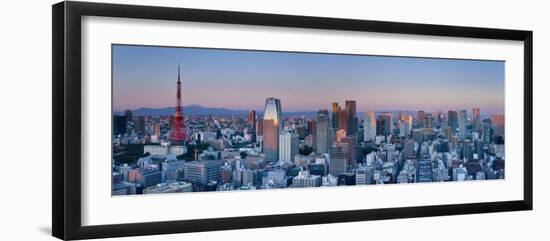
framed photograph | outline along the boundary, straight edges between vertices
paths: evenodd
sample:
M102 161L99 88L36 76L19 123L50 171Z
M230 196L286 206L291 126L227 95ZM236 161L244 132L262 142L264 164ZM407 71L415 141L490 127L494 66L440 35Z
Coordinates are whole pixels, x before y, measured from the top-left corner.
M329 223L524 210L532 210L532 32L528 31L284 15L65 1L53 6L53 235L61 239L80 239Z

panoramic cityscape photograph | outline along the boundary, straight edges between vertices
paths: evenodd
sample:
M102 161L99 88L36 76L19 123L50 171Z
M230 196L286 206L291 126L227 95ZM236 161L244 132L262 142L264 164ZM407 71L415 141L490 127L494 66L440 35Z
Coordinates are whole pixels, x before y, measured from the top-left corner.
M431 183L496 180L505 179L505 110L504 61L318 53L129 45L112 44L112 196L123 195L329 187L364 185Z

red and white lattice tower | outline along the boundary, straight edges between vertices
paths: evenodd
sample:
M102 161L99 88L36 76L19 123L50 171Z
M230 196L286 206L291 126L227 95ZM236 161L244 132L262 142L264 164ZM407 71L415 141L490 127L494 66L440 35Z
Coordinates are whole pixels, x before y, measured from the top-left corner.
M180 67L178 64L178 69L177 92L177 104L175 109L174 120L174 125L171 134L171 142L174 144L180 144L185 141L187 140L187 133L186 128L184 122L184 116L182 112L181 101L181 90L180 71Z

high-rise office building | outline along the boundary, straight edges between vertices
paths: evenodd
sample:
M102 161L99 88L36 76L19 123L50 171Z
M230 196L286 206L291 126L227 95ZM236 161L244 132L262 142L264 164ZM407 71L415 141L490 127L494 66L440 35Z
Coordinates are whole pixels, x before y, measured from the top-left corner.
M377 135L383 135L386 137L392 134L393 127L392 120L392 113L388 112L386 112L379 115L377 121ZM380 123L380 127L379 125ZM379 132L380 130L380 134Z
M486 119L484 119L482 123L482 139L484 143L490 144L492 140L493 133L492 120L488 118Z
M125 115L114 115L113 118L113 135L122 135L126 134L127 128L127 116Z
M339 125L338 120L338 114L341 109L338 104L337 102L333 102L332 105L332 128L338 128Z
M298 154L299 148L299 135L289 130L285 130L280 134L279 141L279 159L280 161L289 162L293 162L294 160L295 155Z
M248 124L249 124L251 129L254 130L256 129L256 112L257 111L253 110L249 112L248 117Z
M467 114L466 110L460 110L458 116L458 137L463 140L466 139L467 135L467 127L468 123Z
M415 155L414 149L415 145L415 140L411 139L406 139L404 145L402 156L404 160L411 159L415 159L416 156Z
M444 116L444 115L441 111L437 111L435 117L436 115L435 119L437 128L442 128L446 127L446 123L443 122Z
M154 126L154 134L159 140L161 136L161 127L160 123L155 123Z
M330 139L329 130L330 132L329 123L329 117L328 110L324 109L326 110L319 110L317 114L316 135L317 133L316 144L316 153L327 153L329 152L330 144Z
M418 111L417 117L418 127L423 128L425 127L426 121L426 116L427 118L425 111L419 110L421 111Z
M458 127L458 115L457 111L448 110L448 127L450 127L453 133L456 132L456 131Z
M376 124L375 113L373 112L368 112L366 113L365 114L365 118L363 123L364 133L364 141L366 142L370 141L374 141L376 136Z
M342 109L338 111L338 116L337 114L338 120L338 124L337 129L340 130L345 130L346 132L348 131L349 119L349 115L347 110L346 109Z
M356 136L347 136L341 140L342 151L346 153L346 157L348 161L348 166L355 166L356 158Z
M145 133L146 121L144 116L138 116L134 125L134 130L139 133Z
M384 134L384 125L385 121L383 116L378 115L376 119L376 136L383 136Z
M404 136L409 136L412 130L413 119L412 115L408 114L409 115L404 115L402 118L402 122L400 125L400 134L402 134Z
M315 136L317 135L316 132L316 127L317 129L316 124L317 124L316 121L312 120L308 120L307 122L307 126L308 134L311 135Z
M424 119L423 128L433 128L434 118L432 114L430 113L426 113Z
M480 108L473 108L472 111L472 123L473 131L476 132L480 132L481 123L480 114Z
M330 156L329 169L329 173L334 176L338 176L343 173L347 173L348 162L346 153L340 148L342 147L335 147L331 152Z
M197 183L205 185L210 181L214 181L218 182L220 178L220 165L219 161L215 160L205 160L203 161L196 161L186 162L184 165L184 174L185 180L189 181L193 183Z
M474 149L471 141L469 140L464 140L462 144L462 158L468 161L468 160L472 159L473 155L473 154Z
M256 132L257 136L263 136L263 119L257 119L256 124Z
M358 185L367 185L372 184L374 171L374 167L370 166L367 166L361 165L356 169L355 174L355 179L356 177L355 184Z
M347 122L348 122L346 131L348 135L355 135L358 129L358 121L356 113L357 108L356 105L356 101L354 100L346 100L345 103L345 108L348 115L347 118Z
M503 114L495 114L493 115L492 116L492 123L494 131L494 135L504 137L505 133L505 115Z
M263 121L263 152L266 156L266 160L271 161L277 161L279 158L279 135L281 132L283 123L282 122L282 112L280 100L275 98L267 98L266 101L264 114Z

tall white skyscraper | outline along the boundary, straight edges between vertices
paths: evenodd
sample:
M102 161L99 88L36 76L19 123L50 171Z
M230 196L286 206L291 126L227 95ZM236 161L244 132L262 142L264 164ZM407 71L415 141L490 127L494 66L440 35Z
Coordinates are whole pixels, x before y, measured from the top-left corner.
M467 114L466 110L460 110L458 116L458 134L460 139L462 139L462 140L466 138L467 128L468 123Z
M363 123L364 131L364 141L374 141L374 140L376 136L376 122L375 113L373 112L369 112L365 113L365 118Z
M281 134L279 138L279 160L281 161L288 162L292 162L294 161L294 157L297 153L298 155L299 147L299 135L289 130L284 130Z

